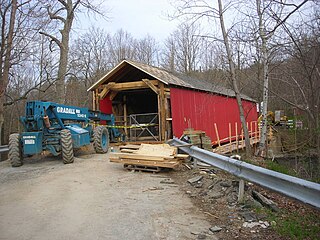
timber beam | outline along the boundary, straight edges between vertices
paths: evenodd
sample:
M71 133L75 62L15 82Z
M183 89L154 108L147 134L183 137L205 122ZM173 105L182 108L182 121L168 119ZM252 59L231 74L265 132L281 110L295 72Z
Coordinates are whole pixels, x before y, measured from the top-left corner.
M114 98L115 98L118 93L118 91L112 91L110 94L110 99L112 102Z
M109 92L111 89L116 83L112 82L109 82L104 88L100 94L99 95L100 99L106 98L105 97Z
M146 79L142 79L143 82L152 90L157 94L159 94L159 90L150 80Z
M118 91L116 92L128 90L140 89L151 88L153 91L158 90L156 86L158 85L158 80L148 80L144 79L141 81L130 82L126 82L120 83L110 82L106 85L104 87L102 91L99 95L99 96L101 99L105 97L110 91Z

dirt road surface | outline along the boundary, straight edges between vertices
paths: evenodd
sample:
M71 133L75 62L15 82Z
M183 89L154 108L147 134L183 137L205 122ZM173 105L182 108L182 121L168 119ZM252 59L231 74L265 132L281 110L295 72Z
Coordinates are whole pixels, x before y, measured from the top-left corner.
M11 168L8 161L0 162L0 239L33 239L57 239L61 240L66 239L154 239L195 239L200 236L193 233L208 232L210 225L203 213L193 206L189 198L174 184L159 183L166 177L166 173L155 174L125 171L121 165L108 162L108 155L100 155L94 154L78 156L73 164L63 165L61 159L40 156L35 159L29 159L21 168ZM217 239L214 235L205 239Z

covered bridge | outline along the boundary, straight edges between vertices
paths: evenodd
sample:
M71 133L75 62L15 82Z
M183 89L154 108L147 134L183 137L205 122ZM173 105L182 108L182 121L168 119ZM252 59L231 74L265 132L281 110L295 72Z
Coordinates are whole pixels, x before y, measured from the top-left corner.
M175 75L163 69L132 61L124 60L115 67L99 80L91 86L88 90L93 92L93 109L106 113L113 113L116 118L116 124L123 128L130 141L147 140L152 140L163 141L174 136L180 137L185 129L190 128L205 131L208 136L215 142L218 136L222 139L241 133L241 127L238 108L234 93L233 91L216 85L207 81L192 79ZM256 125L257 115L256 104L254 100L246 96L243 96L243 105L249 129L254 121Z

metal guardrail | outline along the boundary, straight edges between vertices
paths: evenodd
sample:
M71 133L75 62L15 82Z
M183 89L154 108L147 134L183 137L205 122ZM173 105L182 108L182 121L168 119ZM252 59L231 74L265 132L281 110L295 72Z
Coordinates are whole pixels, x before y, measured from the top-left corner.
M0 153L5 153L9 151L9 146L7 145L1 145L0 148Z
M175 138L175 139L169 141L169 144L173 145L179 145L179 149L185 152L194 158L210 165L217 167L230 173L240 178L244 179L275 191L298 200L316 207L320 209L320 184L308 181L270 170L227 157L208 151L199 148L194 146L188 147L184 147L185 142Z

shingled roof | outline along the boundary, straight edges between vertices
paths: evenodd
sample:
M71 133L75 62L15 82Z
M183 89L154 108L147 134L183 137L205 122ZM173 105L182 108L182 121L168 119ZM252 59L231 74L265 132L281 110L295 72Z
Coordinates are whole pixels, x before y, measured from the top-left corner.
M129 65L138 69L146 74L151 76L151 77L160 81L167 85L172 86L177 86L214 93L231 97L235 97L234 91L205 80L195 79L189 77L181 74L174 74L162 69L145 64L129 60L124 60L120 63L90 87L87 91L93 90L97 88L102 84L110 82L113 77L118 74L117 72ZM256 102L255 100L245 95L240 95L243 99L251 101Z

